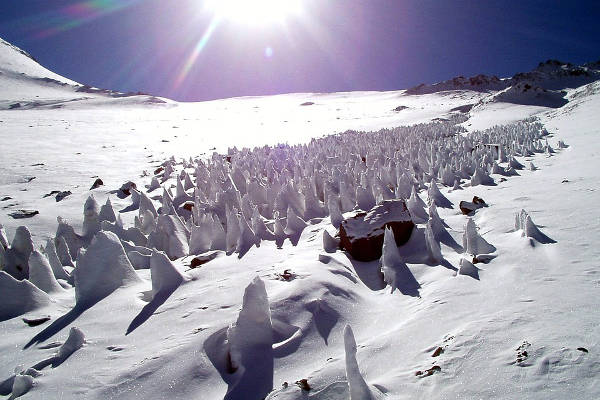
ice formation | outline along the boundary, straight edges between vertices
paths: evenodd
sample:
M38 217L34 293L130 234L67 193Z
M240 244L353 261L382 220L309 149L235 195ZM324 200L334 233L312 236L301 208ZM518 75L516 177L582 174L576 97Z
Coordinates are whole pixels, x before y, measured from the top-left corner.
M89 246L78 261L77 266L73 272L75 288L75 296L78 305L92 304L108 295L121 286L140 281L123 248L117 236L110 232L101 231L97 233Z
M464 275L469 276L475 279L479 280L479 270L472 262L467 259L463 258L462 257L459 264L458 275Z
M156 230L149 235L148 240L148 245L158 250L165 251L169 258L174 259L183 257L189 254L189 245L187 235L187 230L184 225L178 217L174 215L160 215L157 220Z
M515 215L515 230L522 230L522 236L530 238L540 243L546 244L551 243L555 243L555 241L543 233L532 220L529 214L523 209Z
M86 201L84 207L83 232L83 237L89 241L100 229L99 208L97 203L93 195L90 195Z
M323 248L326 252L331 253L336 252L339 247L340 243L339 240L331 236L327 230L323 230Z
M436 181L432 178L428 191L428 201L430 205L434 203L437 207L448 208L452 208L452 204L448 198L442 194L437 185Z
M60 262L63 266L67 266L74 267L74 265L72 257L65 239L63 236L59 236L55 239L56 245L56 251Z
M490 244L482 237L478 234L477 228L472 218L468 218L463 235L463 245L465 252L473 255L493 253L496 250L494 246Z
M150 262L151 277L152 285L152 291L153 295L163 291L173 291L185 281L185 277L179 272L169 259L164 252L152 251Z
M53 239L48 239L45 246L44 251L48 259L50 265L52 269L54 275L56 279L62 279L68 281L70 277L68 273L65 270L57 254L56 248Z
M344 341L345 353L346 373L350 394L350 400L373 400L374 397L369 387L363 377L359 369L358 363L356 359L357 347L353 332L349 324L344 329Z
M98 206L92 196L85 202L83 235L79 235L63 219L59 220L55 243L61 264L71 266L80 249L88 246L92 235L100 229L113 232L122 240L164 252L172 259L214 250L243 254L262 241L274 241L279 247L288 237L294 242L312 220L329 216L333 226L337 228L344 219L343 213L354 210L368 211L379 202L392 199L405 199L414 222L424 224L431 218L418 192L425 187L429 203L439 207L453 207L438 188L437 181L457 189L461 179L470 179L472 185L494 183L489 173L509 173L520 166L515 157L543 151L541 124L528 122L499 127L484 133L475 132L465 136L455 134L461 129L456 125L463 117L453 116L446 122L435 124L435 131L427 125L421 125L384 130L366 135L351 131L337 136L315 139L308 144L293 146L283 145L250 149L229 149L225 158L215 152L209 159L167 160L155 172L150 188L155 189L165 182L158 210L147 195L128 183L117 194L132 196L132 201L139 209L135 218L135 226L125 229L119 217L113 218L114 212L110 200L97 212ZM437 216L432 216L431 230L436 238L440 230ZM175 191L173 196L166 182L174 179ZM145 261L133 254L141 266ZM498 164L508 162L508 169ZM430 246L435 259L435 246Z
M102 221L115 222L116 220L116 216L109 197L108 196L105 204L101 206L100 211L98 215L98 219L101 223Z
M436 238L436 234L433 227L432 220L427 223L425 230L425 240L427 251L428 262L432 264L436 265L441 263L443 259L440 244Z
M27 280L18 280L13 277L4 271L0 271L0 293L2 293L2 299L0 302L0 321L4 321L41 307L48 305L50 303L50 299L47 294Z
M34 380L32 376L22 374L18 374L14 378L12 390L9 400L13 400L17 398L22 396L30 391L34 384Z
M29 231L25 226L21 226L16 229L14 237L10 247L5 249L2 245L2 253L0 258L2 270L19 280L26 279L29 277L29 267L28 260L30 255L33 251L33 242Z
M273 369L274 365L272 348L273 340L273 331L269 303L264 283L260 278L256 277L246 288L244 294L242 308L235 324L229 327L227 331L227 338L232 370L236 371L237 379L229 388L225 396L227 400L253 398L264 398L273 389Z
M37 287L47 293L61 292L64 290L57 281L49 262L43 254L37 251L33 251L29 258L29 281Z
M406 264L402 259L398 250L392 229L386 227L384 235L384 240L380 262L384 280L391 288L392 293L398 288L401 293L411 295L418 295L419 284Z

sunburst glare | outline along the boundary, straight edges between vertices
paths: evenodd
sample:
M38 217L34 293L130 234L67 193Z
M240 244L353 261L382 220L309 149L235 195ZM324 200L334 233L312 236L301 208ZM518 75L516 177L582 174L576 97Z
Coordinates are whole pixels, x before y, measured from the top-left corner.
M286 21L288 17L300 15L303 7L302 0L256 0L252 1L242 0L206 0L205 7L219 17L235 22L250 25L262 25Z

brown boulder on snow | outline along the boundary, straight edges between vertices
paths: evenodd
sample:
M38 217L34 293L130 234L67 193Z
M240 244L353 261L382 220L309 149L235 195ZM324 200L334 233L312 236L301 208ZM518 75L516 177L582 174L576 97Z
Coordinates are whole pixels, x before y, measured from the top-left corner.
M476 210L483 207L487 207L487 203L481 198L477 196L474 196L472 202L462 201L459 203L459 207L461 211L464 215L470 215Z
M414 227L414 224L404 201L402 200L386 200L375 206L368 212L358 212L353 216L346 219L341 224L339 233L340 239L340 247L345 250L351 255L353 259L360 261L371 261L379 259L382 253L382 248L385 228L390 227L394 233L396 243L399 247L408 241Z

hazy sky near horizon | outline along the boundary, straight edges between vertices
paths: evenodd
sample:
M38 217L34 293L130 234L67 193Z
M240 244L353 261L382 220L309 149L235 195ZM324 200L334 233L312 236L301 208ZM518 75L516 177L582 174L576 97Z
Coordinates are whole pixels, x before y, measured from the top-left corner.
M290 14L283 20L259 22L254 12L246 13L255 23L228 18L207 7L204 0L29 0L0 2L0 37L28 51L43 65L53 71L79 82L120 91L141 91L178 100L203 100L239 96L297 92L322 92L364 90L390 90L407 88L423 82L432 83L459 75L469 76L481 73L505 76L532 69L539 62L551 58L578 63L600 60L600 1L523 0L519 1L477 0L301 0L301 10Z

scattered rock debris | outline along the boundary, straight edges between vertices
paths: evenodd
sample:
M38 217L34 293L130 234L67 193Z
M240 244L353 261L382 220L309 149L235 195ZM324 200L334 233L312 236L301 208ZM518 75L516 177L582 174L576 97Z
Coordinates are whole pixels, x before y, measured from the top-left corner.
M433 353L432 352L432 357L437 357L441 355L444 351L445 350L441 347L437 347Z
M521 363L527 359L529 355L527 351L531 345L529 342L525 341L516 349L517 352L516 363Z
M436 372L441 372L441 367L435 365L430 368L426 370L422 371L417 371L415 374L415 376L421 377L421 378L433 375Z

